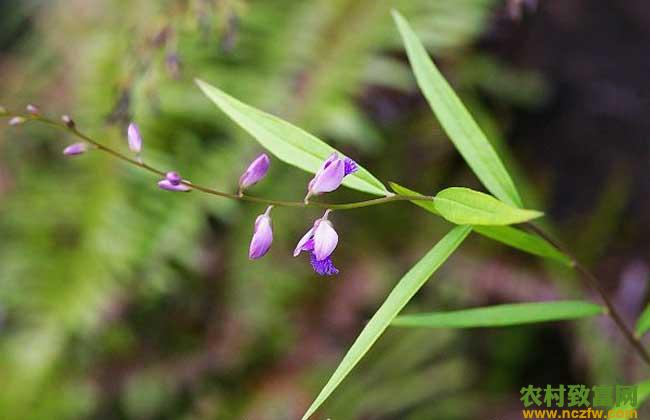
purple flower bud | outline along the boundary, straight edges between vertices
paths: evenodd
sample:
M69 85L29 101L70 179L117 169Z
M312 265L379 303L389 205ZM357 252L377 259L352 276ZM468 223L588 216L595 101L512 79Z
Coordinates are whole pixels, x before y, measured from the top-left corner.
M142 147L142 138L140 134L139 129L136 123L131 122L128 127L127 133L129 149L133 152L137 154L141 153Z
M270 159L264 152L253 161L239 179L239 183L240 191L253 185L263 179L267 172L270 166Z
M294 251L294 256L298 255L303 251L309 252L312 266L315 271L321 275L333 275L339 272L333 264L330 257L338 243L338 235L334 229L332 223L327 219L331 210L327 210L322 218L316 220L312 228L301 238Z
M12 117L8 122L9 125L12 126L16 126L24 123L27 120L23 117L17 116L16 117Z
M38 115L40 112L39 108L34 105L30 104L29 103L26 107L26 111L31 114L36 115Z
M311 196L333 191L337 189L341 184L345 176L358 171L357 165L354 161L348 158L339 158L338 154L334 152L324 162L308 185L308 193L305 201Z
M166 173L166 179L173 185L178 185L181 183L182 179L179 173L175 171L171 171Z
M271 246L273 240L272 223L269 214L273 206L269 206L264 214L257 216L254 226L254 231L249 250L249 258L252 260L261 258L267 253Z
M79 155L84 153L88 150L88 146L86 143L80 142L79 143L75 143L67 147L63 150L63 154L69 156L74 156Z
M72 119L69 115L63 115L62 114L61 119L65 125L69 128L73 128L75 125L74 121Z
M170 180L166 179L159 181L158 184L159 188L170 191L181 192L188 192L192 189L190 187L184 184L179 183L177 184L173 184Z

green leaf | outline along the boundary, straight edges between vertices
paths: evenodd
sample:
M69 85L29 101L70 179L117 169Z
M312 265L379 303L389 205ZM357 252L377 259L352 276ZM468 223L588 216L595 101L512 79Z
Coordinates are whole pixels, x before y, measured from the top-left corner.
M542 238L515 228L510 226L474 226L473 230L482 235L528 253L553 260L568 266L572 265L571 259L558 250L552 245ZM395 192L401 195L422 195L422 194L391 182L390 185ZM420 200L411 202L438 216L434 202Z
M279 118L250 106L236 99L217 88L199 79L195 79L197 84L206 96L210 99L225 113L233 120L256 139L264 147L279 159L289 164L309 172L314 173L318 170L322 163L335 149L326 143L307 132ZM345 178L343 184L351 188L376 195L385 195L389 192L382 183L365 169L358 165L359 170Z
M650 380L646 380L637 384L638 388L637 389L637 407L641 407L642 403L649 399L650 397Z
M490 195L467 188L457 187L452 187L440 191L434 198L435 209L440 215L450 222L461 225L506 225L520 223L542 216L541 212L533 210L528 210L510 206Z
M598 305L582 301L557 301L555 302L541 302L508 304L446 312L407 315L398 317L392 322L392 326L409 327L446 328L462 328L499 327L542 322L574 319L604 314L606 309Z
M407 54L419 86L448 136L460 153L477 176L489 191L501 200L511 205L522 207L522 202L514 184L503 164L492 146L480 128L429 57L424 47L408 23L397 11L393 10L392 14L404 42Z
M640 337L650 330L650 303L642 313L636 324L636 336Z
M302 418L304 420L308 419L322 404L350 372L372 346L401 310L424 284L428 278L432 275L463 241L472 229L465 226L457 226L448 233L417 263L405 274L367 324L348 351L327 383Z

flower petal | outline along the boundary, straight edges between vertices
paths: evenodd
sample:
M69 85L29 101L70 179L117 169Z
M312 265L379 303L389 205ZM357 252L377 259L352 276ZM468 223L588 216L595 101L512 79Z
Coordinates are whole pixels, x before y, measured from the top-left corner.
M273 236L271 219L267 214L263 214L258 216L255 222L254 232L249 249L249 259L257 259L262 257L267 253L271 246L273 240Z
M299 255L301 251L306 250L305 247L309 240L313 238L314 234L314 228L310 228L303 236L298 243L294 251L293 256L295 257Z
M317 274L324 276L331 276L339 273L339 270L334 266L332 261L330 257L324 259L319 261L312 252L310 260L312 267Z
M309 191L312 194L317 194L334 191L341 185L345 172L345 165L342 159L337 159L328 166L310 182Z
M346 176L355 172L357 172L358 168L358 167L357 163L353 160L349 158L345 157L347 158L344 158L344 164L345 168L344 172L344 176Z
M323 260L330 256L338 244L338 234L334 229L331 222L327 220L321 220L314 233L314 253L318 261Z

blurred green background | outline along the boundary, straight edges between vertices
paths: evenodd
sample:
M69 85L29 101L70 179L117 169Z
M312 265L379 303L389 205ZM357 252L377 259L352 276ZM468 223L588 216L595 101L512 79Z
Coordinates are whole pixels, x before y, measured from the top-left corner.
M238 177L261 147L206 100L192 81L197 76L252 104L301 126L352 156L384 181L395 181L429 194L453 184L481 188L438 125L416 86L388 11L395 6L409 20L511 168L528 206L547 210L547 225L596 271L631 323L647 301L650 224L649 142L650 6L645 0L611 1L385 0L26 0L0 2L0 104L16 111L33 102L49 115L71 114L81 130L114 147L126 150L125 127L133 119L142 127L145 160L217 189L235 191ZM317 278L305 259L290 256L296 242L320 211L275 209L275 243L266 258L250 263L246 255L254 218L265 208L198 194L172 194L158 190L153 177L96 152L66 160L59 152L72 138L59 131L33 125L0 129L0 419L299 419L362 327L401 275L442 236L449 226L412 205L400 203L334 214L341 241L334 258L342 274L334 278ZM633 383L648 377L638 358L608 320L592 319L577 322L467 331L389 330L322 409L322 419L520 419L519 389L525 385ZM407 311L456 309L505 302L593 296L571 272L473 236L416 297ZM259 196L293 199L303 198L309 175L274 160L267 179L251 191ZM326 197L336 203L366 198L358 192L341 190Z

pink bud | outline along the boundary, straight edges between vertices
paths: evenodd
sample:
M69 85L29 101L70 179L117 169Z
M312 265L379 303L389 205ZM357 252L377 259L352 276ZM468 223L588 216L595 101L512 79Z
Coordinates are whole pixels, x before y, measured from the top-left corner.
M129 149L134 153L139 154L142 149L142 145L143 141L138 127L136 123L133 122L129 124L127 132L128 142Z
M16 117L12 117L8 122L9 125L12 126L16 126L24 123L27 120L23 117L17 116Z
M38 115L40 112L39 108L34 105L30 104L29 103L26 107L26 111L31 114L36 115Z
M69 115L62 115L61 118L62 122L69 128L73 128L75 125L74 121L72 119Z
M241 190L253 185L263 179L268 171L270 164L270 159L264 152L251 163L247 169L242 175L239 180L239 186Z
M88 149L88 147L86 143L79 142L81 143L75 143L67 147L63 150L63 154L69 156L74 156L79 155L85 153Z

